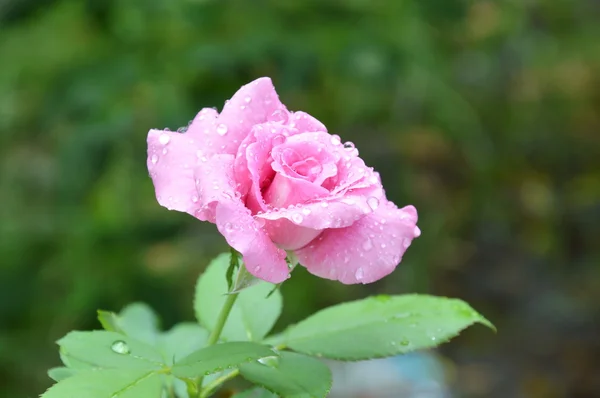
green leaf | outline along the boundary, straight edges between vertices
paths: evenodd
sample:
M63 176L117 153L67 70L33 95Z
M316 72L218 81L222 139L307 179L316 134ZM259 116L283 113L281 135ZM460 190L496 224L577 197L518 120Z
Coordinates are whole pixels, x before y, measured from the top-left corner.
M159 346L166 360L168 365L172 364L205 346L209 335L208 331L197 324L193 323L182 323L176 325L171 329L163 334L161 342Z
M254 389L247 390L236 394L231 397L232 398L277 398L278 396L267 390L262 388L252 388Z
M90 370L79 372L73 376L61 381L53 386L44 393L41 398L160 398L162 393L162 385L161 376L155 372L141 369L130 369L126 370L120 369L110 369L108 370Z
M425 348L435 347L457 335L462 330L475 323L480 323L493 328L491 323L461 300L422 295L404 295L402 296L378 296L342 304L325 309L290 327L282 335L269 340L282 343L296 351L311 355L343 360L359 360L391 356Z
M56 367L48 370L48 376L55 381L58 382L74 375L77 372L73 369L70 369L66 367Z
M204 348L193 353L180 361L176 362L172 368L172 374L178 377L183 378L197 377L219 372L225 369L235 367L242 363L253 361L266 357L277 355L274 351L267 346L249 342L233 342L214 345Z
M154 348L127 336L118 333L105 331L91 331L87 332L73 331L58 341L60 348L61 356L68 367L83 369L90 368L115 368L158 369L164 366L161 354Z
M281 313L282 303L282 298L279 291L275 291L271 296L267 298L275 285L262 281L241 291L224 327L221 338L226 341L261 341L271 329ZM229 254L221 254L212 261L203 274L199 277L196 289L194 308L198 321L210 331L214 328L220 311L226 298L227 283L225 274L230 260Z
M240 374L251 382L266 388L281 396L292 398L315 398L326 397L330 390L332 383L332 377L329 368L319 360L308 356L289 352L281 352L279 357L270 362L263 361L240 365Z
M118 314L108 311L98 310L98 319L102 326L105 330L124 334L146 343L150 345L154 345L159 337L160 333L159 328L159 319L151 307L144 303L132 303L127 306Z

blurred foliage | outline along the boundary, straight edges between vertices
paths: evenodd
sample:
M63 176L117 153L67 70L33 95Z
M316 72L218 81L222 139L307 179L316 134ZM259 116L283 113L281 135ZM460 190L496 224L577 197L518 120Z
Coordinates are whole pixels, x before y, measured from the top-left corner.
M193 319L191 300L195 278L212 256L226 247L215 227L158 206L146 168L145 137L148 129L185 125L201 107L220 105L241 85L260 76L272 76L283 102L291 109L309 111L346 140L354 140L366 162L380 171L389 197L399 204L413 204L419 209L422 232L393 276L369 286L347 286L314 278L299 268L282 288L287 307L280 327L328 304L376 292L428 292L464 298L499 326L497 337L476 328L442 349L453 362L451 382L459 397L588 397L600 395L600 240L600 4L593 0L339 0L222 1L182 0L2 0L0 4L0 378L1 396L32 397L51 384L44 371L59 362L54 341L69 330L97 327L95 309L118 310L130 301L146 301L160 312L167 327L178 319Z

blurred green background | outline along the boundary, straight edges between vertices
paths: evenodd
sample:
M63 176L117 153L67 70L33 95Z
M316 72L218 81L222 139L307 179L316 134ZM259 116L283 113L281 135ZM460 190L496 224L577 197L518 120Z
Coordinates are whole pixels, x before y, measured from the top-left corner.
M0 5L0 396L5 397L35 397L51 383L45 370L60 363L54 341L72 329L96 329L95 309L117 310L130 301L146 301L158 310L167 326L193 316L190 304L196 277L211 257L226 247L215 227L158 206L146 168L146 136L148 129L184 126L202 106L221 106L242 84L261 76L271 76L287 108L307 111L325 123L331 132L356 143L367 163L381 172L388 196L399 205L414 204L419 211L422 232L393 276L368 286L349 286L318 279L299 269L283 287L286 309L279 328L327 305L373 293L425 292L463 298L498 325L497 336L480 327L469 330L439 351L448 359L449 382L458 397L600 397L600 2L592 0L349 0L345 1L57 0L1 0Z

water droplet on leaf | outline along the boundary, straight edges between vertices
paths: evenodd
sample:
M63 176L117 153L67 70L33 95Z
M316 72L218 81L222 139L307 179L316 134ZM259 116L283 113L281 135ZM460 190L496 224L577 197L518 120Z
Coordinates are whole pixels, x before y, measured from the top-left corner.
M122 340L119 340L114 342L111 346L111 350L116 353L124 355L129 354L130 350L126 342Z

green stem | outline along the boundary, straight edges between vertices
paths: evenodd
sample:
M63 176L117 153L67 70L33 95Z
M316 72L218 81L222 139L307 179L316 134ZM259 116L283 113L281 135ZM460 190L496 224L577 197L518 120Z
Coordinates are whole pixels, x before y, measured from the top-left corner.
M210 346L216 344L222 332L224 326L226 322L232 308L238 296L238 293L233 293L228 295L219 315L216 323L215 327L210 334L207 342L207 346Z
M208 338L206 347L211 346L217 343L219 339L228 317L238 296L238 293L232 293L228 295L219 315L215 326ZM199 397L205 396L200 394L200 390L202 389L203 377L199 377L196 382L198 394Z

